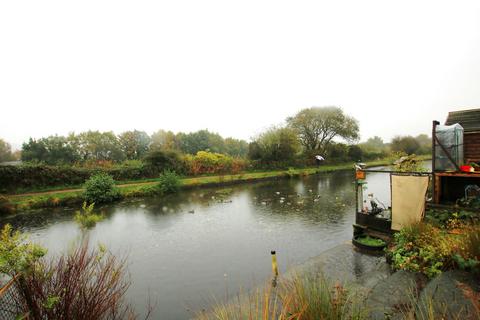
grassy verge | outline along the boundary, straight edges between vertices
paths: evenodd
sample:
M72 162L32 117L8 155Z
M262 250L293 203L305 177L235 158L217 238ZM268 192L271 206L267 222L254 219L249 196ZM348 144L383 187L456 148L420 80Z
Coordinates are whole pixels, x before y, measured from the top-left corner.
M321 173L325 173L352 169L352 163L334 165L326 165L317 167L301 168L291 168L287 170L278 170L258 172L248 172L230 175L203 176L197 177L186 177L181 180L183 189L205 186L225 185L239 183L286 177L304 176ZM76 189L68 186L68 190L55 188L48 190L42 190L43 194L19 194L6 196L16 211L22 211L30 209L67 206L81 204L84 200L82 194L81 185ZM147 196L158 194L154 188L160 178L129 181L127 183L117 182L122 198L127 198ZM388 158L382 160L367 162L368 167L387 165L392 162Z

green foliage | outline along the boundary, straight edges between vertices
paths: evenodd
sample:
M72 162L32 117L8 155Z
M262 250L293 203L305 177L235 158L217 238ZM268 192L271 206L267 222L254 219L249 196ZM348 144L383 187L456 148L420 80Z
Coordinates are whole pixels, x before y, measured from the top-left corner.
M20 191L24 189L32 190L30 189L58 186L80 186L89 178L100 171L109 174L116 180L136 180L156 177L159 171L152 171L151 167L139 161L128 161L100 168L96 165L92 168L81 166L53 166L41 164L35 164L27 163L17 166L7 165L9 166L0 166L0 193L4 192Z
M480 213L471 211L461 210L455 211L444 209L428 209L425 214L425 220L430 223L437 227L442 228L451 228L459 225L463 225L474 224L480 222Z
M165 194L178 192L179 188L180 190L181 182L180 177L174 172L169 170L166 170L159 176L159 180L158 187L164 195Z
M109 175L105 173L100 173L95 175L90 178L85 182L85 186L84 197L87 202L102 203L106 203L111 202L120 198L120 194L117 187L115 185L113 178Z
M86 202L84 202L81 210L76 211L76 213L74 217L75 220L83 229L87 229L91 228L95 226L97 222L99 222L105 218L102 214L96 214L93 212L95 203L92 203L88 206Z
M324 155L327 147L334 138L339 137L347 141L356 141L359 137L359 130L358 121L352 117L345 114L341 108L332 106L333 107L314 107L301 110L294 116L287 119L288 125L296 131L302 144L306 150L317 150Z
M80 156L77 152L69 139L65 137L56 135L38 139L38 140L30 138L28 143L24 143L22 147L22 152L21 156L23 161L33 161L42 162L48 164L54 164L71 163L80 160Z
M27 242L27 237L18 231L13 231L11 225L6 224L1 231L0 240L0 273L8 275L12 277L19 273L26 273L30 272L37 261L46 254L46 249L43 248L35 244Z

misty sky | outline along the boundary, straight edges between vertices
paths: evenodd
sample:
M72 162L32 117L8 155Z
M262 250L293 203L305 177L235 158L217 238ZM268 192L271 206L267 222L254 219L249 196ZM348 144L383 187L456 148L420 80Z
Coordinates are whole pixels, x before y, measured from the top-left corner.
M448 111L480 107L480 1L279 1L176 0L168 1L4 1L0 2L0 103L1 113L0 136L18 148L27 138L92 130L120 132L136 128L151 133L159 129L187 132L207 128L224 136L248 139L271 125L280 124L303 107L337 105L359 120L362 140L377 134L387 140L396 135L430 133L432 119L444 121Z

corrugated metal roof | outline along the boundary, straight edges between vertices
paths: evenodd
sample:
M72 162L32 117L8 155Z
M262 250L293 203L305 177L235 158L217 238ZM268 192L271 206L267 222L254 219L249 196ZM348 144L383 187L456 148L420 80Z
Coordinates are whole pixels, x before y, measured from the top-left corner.
M475 109L455 111L449 112L445 125L450 125L458 123L464 128L464 132L480 131L480 108Z

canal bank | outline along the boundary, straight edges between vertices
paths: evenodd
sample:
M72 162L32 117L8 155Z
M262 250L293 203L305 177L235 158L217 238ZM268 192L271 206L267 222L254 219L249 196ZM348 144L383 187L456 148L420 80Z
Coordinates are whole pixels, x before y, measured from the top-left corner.
M291 168L287 170L280 170L260 172L247 172L238 174L195 177L186 177L181 179L181 189L187 190L201 187L224 186L268 180L280 179L349 170L353 170L353 163L332 165L304 168ZM6 195L3 196L4 201L0 205L5 207L7 212L11 213L24 211L32 209L78 206L84 201L83 192L82 188L69 189L33 192L29 193ZM135 198L157 195L158 197L158 193L154 188L158 183L157 179L145 181L131 181L128 183L117 185L122 199ZM391 164L392 159L385 159L366 163L368 167L382 166Z

